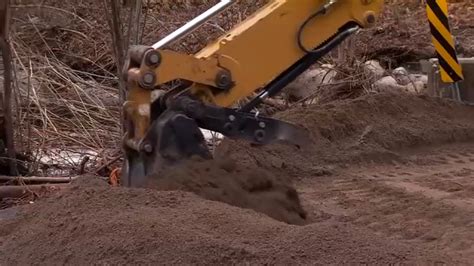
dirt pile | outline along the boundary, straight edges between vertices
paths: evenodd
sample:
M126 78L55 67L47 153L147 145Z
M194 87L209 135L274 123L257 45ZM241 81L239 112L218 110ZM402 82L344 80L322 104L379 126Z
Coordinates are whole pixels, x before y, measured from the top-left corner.
M273 218L291 224L304 224L307 215L301 206L297 192L292 186L289 180L281 176L277 173L271 173L264 170L253 167L241 167L228 159L219 159L211 161L191 161L187 162L182 166L177 168L165 170L151 177L148 188L167 191L176 190L193 192L206 199L223 202L232 205L244 208L249 208L264 213Z
M51 265L72 263L77 264L186 264L261 263L304 264L317 262L322 264L361 263L380 264L423 261L437 261L441 256L432 256L408 245L389 241L368 231L340 222L320 222L304 226L291 226L250 210L243 209L212 201L205 200L191 193L173 191L169 192L139 189L110 188L94 180L74 187L67 193L16 209L12 209L0 219L0 257L3 264L28 264L32 262Z
M303 107L298 107L276 114L278 118L301 126L310 132L312 141L302 150L287 146L277 145L255 148L244 142L227 140L215 151L219 155L224 154L240 162L266 168L272 171L284 171L292 175L304 173L312 175L322 174L320 166L333 164L338 165L356 162L385 161L402 160L395 151L399 149L426 145L465 141L474 139L474 124L472 120L474 116L474 108L447 100L403 93L385 93L364 96L353 100L338 101L320 106L314 105Z
M187 167L159 173L148 189L110 188L105 182L87 177L62 193L26 206L12 208L0 212L0 257L3 264L29 264L33 261L42 264L138 264L222 264L226 263L309 264L316 261L321 264L335 264L452 263L449 249L439 249L411 237L422 219L438 222L440 230L451 226L441 226L446 216L438 217L435 205L431 205L429 212L423 210L426 199L419 199L423 204L399 198L400 190L393 198L387 198L387 179L376 177L336 175L330 178L313 178L327 173L321 168L333 163L374 160L402 160L394 150L414 146L474 140L474 108L443 100L405 94L381 94L320 106L301 107L278 114L279 118L305 126L311 133L312 142L304 152L281 146L269 146L257 149L227 141L218 150L218 157L225 158L222 154L229 153L240 165L246 161L249 167L236 166L224 160L216 162L188 162ZM393 218L405 209L420 215L411 217L408 232ZM295 182L308 215L305 225L299 226L287 223L301 223L305 214L300 204L300 199L289 182L297 176L305 179ZM363 197L368 193L364 188L376 182L383 188L376 188L378 197ZM453 214L453 218L467 224L466 215L459 218ZM435 241L433 237L426 236L427 241ZM457 220L450 220L453 226L457 224ZM402 167L397 170L405 173Z

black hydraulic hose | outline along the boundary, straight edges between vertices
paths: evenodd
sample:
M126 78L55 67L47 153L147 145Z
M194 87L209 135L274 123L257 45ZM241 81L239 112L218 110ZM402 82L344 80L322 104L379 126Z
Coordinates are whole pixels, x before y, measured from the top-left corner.
M322 15L326 14L327 10L328 9L324 6L317 11L317 12L313 14L305 20L303 24L299 27L297 34L297 39L298 45L300 49L307 53L314 53L318 51L312 50L308 50L305 46L304 48L302 37L304 29L305 29L309 22L310 22L315 18L321 15Z
M332 3L332 1L322 7L312 15L307 18L299 28L297 34L297 43L300 49L306 53L304 57L288 69L278 77L267 85L257 96L244 106L240 108L240 111L249 112L257 106L262 103L265 98L274 96L279 92L287 85L298 77L302 73L323 56L343 41L350 35L359 29L358 25L354 25L346 24L332 40L328 41L320 47L309 51L303 44L302 36L304 30L308 24L310 22L318 16L326 14L328 9Z

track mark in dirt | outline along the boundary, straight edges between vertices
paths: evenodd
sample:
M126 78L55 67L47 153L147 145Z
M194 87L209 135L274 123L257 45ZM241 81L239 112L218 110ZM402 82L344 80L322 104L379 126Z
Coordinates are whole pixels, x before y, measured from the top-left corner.
M474 198L468 199L452 199L452 193L419 185L415 183L409 182L398 182L392 181L394 182L386 182L387 185L403 189L410 193L417 193L421 194L425 197L451 204L457 207L462 209L466 209L474 211Z
M350 169L335 176L329 185L317 186L318 180L308 180L302 185L306 188L302 193L303 203L308 198L312 198L312 205L306 207L309 213L313 213L310 209L324 206L323 210L331 214L335 220L343 219L361 227L365 227L389 238L395 238L402 241L414 241L427 249L454 254L464 258L468 261L474 260L474 164L471 160L474 143L458 145L444 146L436 148L415 150L400 155L407 160L402 164L382 164L354 169ZM319 194L319 200L314 199L314 195ZM314 188L314 192L307 188Z

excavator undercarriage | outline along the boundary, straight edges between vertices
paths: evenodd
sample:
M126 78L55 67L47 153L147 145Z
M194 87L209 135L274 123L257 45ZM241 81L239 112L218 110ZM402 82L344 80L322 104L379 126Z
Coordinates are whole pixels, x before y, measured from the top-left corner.
M235 2L228 0L218 4L153 46L135 46L129 50L123 74L127 84L127 99L124 105L126 121L126 132L124 139L125 162L122 171L121 185L136 187L145 185L148 176L164 165L174 165L185 159L197 156L207 159L212 158L200 129L206 129L218 132L229 138L242 139L258 145L281 143L302 146L309 140L304 130L294 125L274 119L260 116L254 111L265 98L273 96L353 33L359 29L373 25L382 7L383 0L329 0L272 0L241 24L193 56L164 49L166 45L178 40ZM235 106L238 101L258 91L258 95L243 106Z

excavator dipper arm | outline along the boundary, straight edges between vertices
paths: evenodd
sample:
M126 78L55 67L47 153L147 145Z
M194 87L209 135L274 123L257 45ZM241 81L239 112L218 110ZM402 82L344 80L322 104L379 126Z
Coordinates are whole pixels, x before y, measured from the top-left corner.
M174 163L194 155L210 158L200 127L217 131L231 138L241 138L257 144L265 144L282 141L300 145L305 139L302 130L293 125L276 120L257 116L251 112L265 98L274 95L358 29L374 25L384 0L272 0L239 25L193 56L163 49L164 45L184 35L232 3L228 0L223 1L154 46L135 46L129 50L123 74L127 83L128 95L124 107L127 124L124 146L126 155L122 181L125 185L138 186L145 184L147 175L156 170L157 165ZM238 101L251 95L260 89L260 94L241 108L233 108ZM179 85L167 90L162 89L175 83Z

